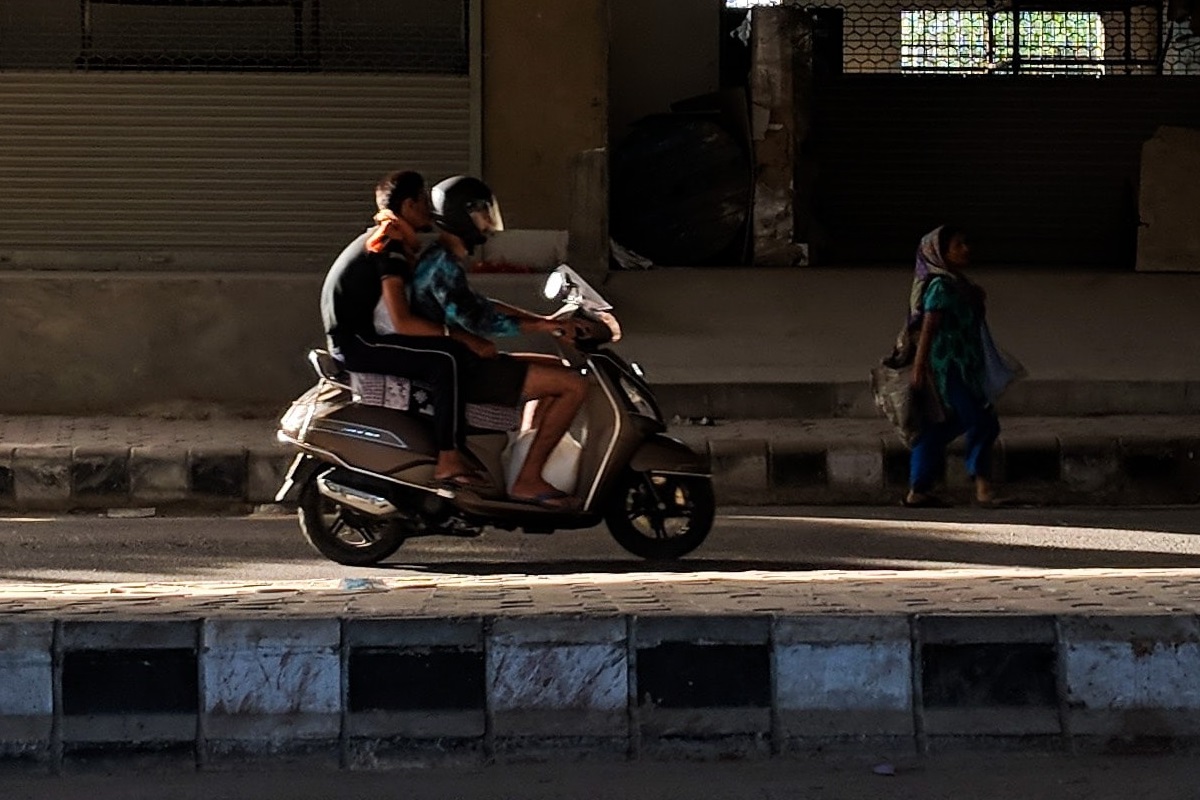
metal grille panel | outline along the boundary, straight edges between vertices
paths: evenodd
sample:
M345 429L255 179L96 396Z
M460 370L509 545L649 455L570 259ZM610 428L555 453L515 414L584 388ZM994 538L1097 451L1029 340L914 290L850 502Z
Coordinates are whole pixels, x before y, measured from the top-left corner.
M0 6L0 69L234 70L241 71L274 70L437 73L466 74L468 70L468 0L242 0L5 0Z

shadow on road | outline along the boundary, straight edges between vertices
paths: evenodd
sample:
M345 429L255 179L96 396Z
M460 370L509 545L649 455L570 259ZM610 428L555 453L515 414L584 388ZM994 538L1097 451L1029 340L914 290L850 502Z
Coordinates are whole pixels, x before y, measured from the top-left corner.
M411 539L387 563L375 568L346 568L323 559L304 542L294 520L286 518L194 518L118 520L79 517L32 521L9 519L0 524L0 581L33 584L70 584L103 581L243 580L260 581L394 573L490 575L509 574L560 575L583 572L621 574L651 571L678 573L715 572L965 568L1016 568L1200 569L1200 509L1189 507L1145 509L1117 508L1018 508L987 511L973 508L922 510L876 507L726 508L722 510L706 543L691 556L675 562L646 562L624 552L602 527L543 536L489 530L480 538L434 536Z
M706 543L691 556L675 562L649 562L627 557L589 557L536 558L505 561L501 553L491 553L484 562L473 557L433 561L410 559L403 548L390 566L433 572L488 575L518 571L539 574L561 574L579 571L621 573L650 570L672 572L773 570L786 571L888 569L932 569L948 567L981 567L1163 569L1200 568L1200 538L1192 542L1178 534L1200 534L1200 526L1180 520L1168 526L1155 525L1152 530L1120 525L1100 510L1069 522L1047 520L1045 510L1018 509L987 513L986 521L978 521L979 510L946 514L927 511L901 518L885 510L868 519L856 508L853 518L827 508L817 512L805 508L803 516L750 514L721 516ZM539 549L539 556L553 550L555 537L548 537L549 543ZM1193 520L1200 518L1196 511L1186 510Z

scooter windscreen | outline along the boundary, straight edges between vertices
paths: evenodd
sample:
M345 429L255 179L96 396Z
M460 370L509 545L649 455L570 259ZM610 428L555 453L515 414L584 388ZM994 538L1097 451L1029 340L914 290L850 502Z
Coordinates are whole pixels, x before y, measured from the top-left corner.
M552 300L559 300L566 304L578 306L592 312L610 311L613 307L579 275L567 265L562 264L547 276L543 291L545 298Z
M576 324L575 346L588 351L609 342L618 342L621 338L621 328L615 316L610 313L611 305L580 276L566 264L556 268L547 278L543 291L545 298L561 300L565 304L553 317L570 317Z

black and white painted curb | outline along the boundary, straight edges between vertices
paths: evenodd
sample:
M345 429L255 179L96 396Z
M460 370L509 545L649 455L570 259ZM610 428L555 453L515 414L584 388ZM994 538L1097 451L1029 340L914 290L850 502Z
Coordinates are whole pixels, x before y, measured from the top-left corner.
M823 616L817 617L549 616L445 619L277 619L221 618L179 621L0 621L0 761L44 768L99 753L173 754L199 766L227 759L303 754L333 766L367 768L459 758L478 760L573 753L633 757L774 754L840 746L916 752L979 741L1065 750L1100 748L1128 741L1187 742L1200 734L1200 623L1192 616L1105 617L1101 616Z
M293 455L283 447L242 448L214 446L207 448L138 447L88 448L51 445L0 449L0 507L26 511L184 506L233 509L272 502ZM1002 437L997 448L995 476L1007 493L1033 504L1131 504L1192 503L1200 501L1200 441L1170 436L1168 431L1162 438L1071 438L1051 436ZM725 505L799 504L895 504L907 486L909 452L893 437L868 436L829 441L752 438L722 439L700 427L682 433L690 444L709 454L718 501ZM953 448L944 474L949 494L966 502L971 485Z

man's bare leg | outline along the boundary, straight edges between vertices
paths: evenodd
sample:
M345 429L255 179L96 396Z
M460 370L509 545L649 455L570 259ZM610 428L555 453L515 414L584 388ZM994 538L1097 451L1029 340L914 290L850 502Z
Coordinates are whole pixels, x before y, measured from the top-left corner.
M540 422L523 465L514 482L510 494L514 499L527 500L556 493L556 489L542 477L542 471L551 452L568 429L583 402L586 392L586 380L580 375L570 369L531 363L527 374L524 389L525 396L539 399L539 406L549 400L544 411L539 407ZM571 504L563 503L561 507L570 508Z
M527 410L522 419L522 430L535 430L539 429L546 414L553 402L553 396L531 401L532 409ZM512 358L534 364L542 364L554 368L565 366L564 360L560 357L544 353L512 353Z

